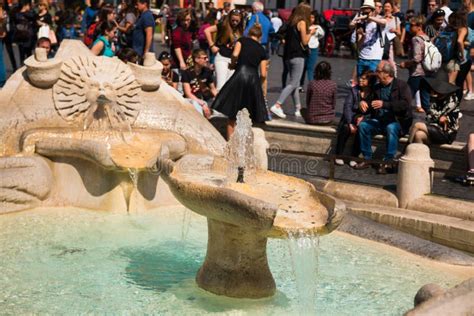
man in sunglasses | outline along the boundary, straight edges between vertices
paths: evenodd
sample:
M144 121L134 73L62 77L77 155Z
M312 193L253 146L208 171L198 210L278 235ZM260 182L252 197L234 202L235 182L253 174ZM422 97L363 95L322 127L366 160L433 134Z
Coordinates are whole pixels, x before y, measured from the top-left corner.
M439 8L439 7L436 0L429 0L427 6L427 20L430 20L435 11Z

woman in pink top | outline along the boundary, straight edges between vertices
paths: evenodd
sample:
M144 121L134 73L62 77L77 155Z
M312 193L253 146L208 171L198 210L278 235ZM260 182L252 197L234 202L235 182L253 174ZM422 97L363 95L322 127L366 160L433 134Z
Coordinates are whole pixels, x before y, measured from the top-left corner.
M324 61L317 64L315 71L314 79L308 85L306 101L307 107L301 110L302 116L307 124L324 125L333 123L335 118L335 109L336 101L337 85L335 81L331 80L331 73L332 75L331 65L327 62Z

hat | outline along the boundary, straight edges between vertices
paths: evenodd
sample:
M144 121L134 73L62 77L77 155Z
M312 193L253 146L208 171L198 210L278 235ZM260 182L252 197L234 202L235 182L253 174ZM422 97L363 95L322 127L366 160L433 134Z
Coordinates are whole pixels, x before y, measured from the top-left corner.
M425 76L424 80L427 85L434 91L438 94L445 95L449 95L454 93L460 88L455 85L451 84L447 81L434 78L426 78Z
M360 7L361 9L366 8L375 9L375 5L374 0L365 0L362 6Z

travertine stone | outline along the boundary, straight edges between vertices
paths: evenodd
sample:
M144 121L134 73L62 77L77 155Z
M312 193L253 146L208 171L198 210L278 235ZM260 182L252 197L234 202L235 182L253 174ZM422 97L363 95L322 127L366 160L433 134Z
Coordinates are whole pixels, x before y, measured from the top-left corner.
M269 268L266 253L267 237L261 235L259 231L224 223L212 219L208 219L208 244L206 258L196 277L196 281L200 287L215 294L238 298L261 298L271 296L276 292L276 285Z
M161 62L157 61L156 58L155 53L150 52L145 54L143 66L137 64L129 63L128 64L134 75L141 86L142 90L147 91L154 91L158 89L162 81L161 76L162 71L163 67Z
M435 296L411 310L406 313L405 316L420 316L443 315L473 315L474 309L474 277L465 281L453 288L448 290L443 294Z
M31 56L24 61L26 67L26 71L28 78L33 85L40 88L46 89L51 87L55 84L59 77L61 69L62 62L60 58L48 59L47 56L46 49L42 48L35 48L35 54Z
M406 208L410 202L431 192L432 181L429 169L434 166L434 162L430 157L429 149L425 144L408 144L405 155L399 160L399 164L397 188L397 196L399 200L399 207Z

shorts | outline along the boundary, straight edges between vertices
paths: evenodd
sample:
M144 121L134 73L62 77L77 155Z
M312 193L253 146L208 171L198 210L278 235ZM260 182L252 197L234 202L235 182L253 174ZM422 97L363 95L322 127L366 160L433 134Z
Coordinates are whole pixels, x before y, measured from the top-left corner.
M427 123L428 137L429 139L432 144L450 144L453 142L456 135L455 133L451 135L443 131L442 131L441 127L434 125L428 125Z
M449 61L446 66L446 69L448 73L460 71L460 67L456 60L454 59L453 59Z

